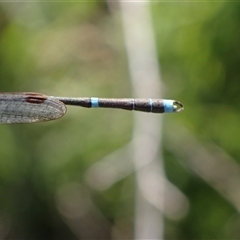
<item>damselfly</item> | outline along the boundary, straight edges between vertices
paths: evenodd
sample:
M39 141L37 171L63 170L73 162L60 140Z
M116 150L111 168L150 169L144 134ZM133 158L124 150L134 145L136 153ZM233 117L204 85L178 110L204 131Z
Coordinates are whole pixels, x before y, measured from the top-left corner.
M46 121L57 119L63 116L67 110L65 105L72 105L90 108L116 108L128 110L132 110L155 113L178 112L182 111L184 108L180 101L160 99L144 99L122 98L117 99L105 98L97 98L93 97L89 98L85 97L81 98L59 97L47 96L40 93L26 92L6 93L0 93L0 124L26 123L30 123Z

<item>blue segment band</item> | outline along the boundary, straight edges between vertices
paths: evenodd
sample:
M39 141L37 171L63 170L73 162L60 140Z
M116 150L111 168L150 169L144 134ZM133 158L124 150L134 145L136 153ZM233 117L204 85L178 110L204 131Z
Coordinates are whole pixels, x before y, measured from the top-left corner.
M173 105L174 101L172 100L164 100L163 103L164 108L164 112L170 112L168 113L173 112L174 112L174 103Z
M150 112L152 112L153 108L153 103L152 99L149 99Z
M91 107L96 108L100 107L99 106L99 103L98 98L92 97L91 100Z

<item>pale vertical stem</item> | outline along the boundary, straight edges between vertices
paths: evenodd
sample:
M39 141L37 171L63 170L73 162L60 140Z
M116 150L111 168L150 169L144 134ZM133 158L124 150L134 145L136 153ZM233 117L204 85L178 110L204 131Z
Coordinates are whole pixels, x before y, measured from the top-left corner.
M161 146L161 135L162 117L156 115L135 113L134 123L133 146L133 160L136 171L136 198L135 221L135 239L163 239L163 215L157 208L150 203L150 199L155 199L163 210L164 204L164 173L161 149L158 148ZM138 2L134 3L119 1L121 7L122 21L131 79L133 90L135 97L161 97L160 84L159 64L158 64L154 39L153 29L151 21L151 15L148 2Z

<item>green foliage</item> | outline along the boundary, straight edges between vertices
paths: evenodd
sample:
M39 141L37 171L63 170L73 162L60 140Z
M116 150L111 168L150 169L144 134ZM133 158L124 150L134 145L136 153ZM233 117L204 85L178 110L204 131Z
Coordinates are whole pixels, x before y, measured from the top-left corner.
M93 216L109 220L111 225L116 224L123 236L133 236L134 178L132 174L107 190L100 193L91 189L84 181L86 170L94 163L130 141L132 130L132 113L113 110L86 109L69 107L67 115L57 121L28 125L0 126L0 221L3 225L2 235L8 239L75 239L76 237L65 223L58 206L63 206L56 200L64 185L80 184L86 191L93 205L100 212ZM1 91L31 91L42 92L48 95L74 96L129 97L131 87L127 80L128 76L121 28L117 25L104 2L60 2L50 1L31 3L1 3L0 20L0 80ZM180 124L186 127L205 145L210 142L215 143L239 162L240 150L239 145L240 139L239 84L240 72L239 68L240 54L240 4L227 2L157 3L153 2L151 6L162 76L166 88L165 97L182 100L186 109L182 114L164 117L166 122L171 118L173 124ZM184 193L190 202L190 209L185 218L178 221L165 220L165 239L239 239L239 213L228 201L192 172L182 158L169 150L164 149L165 167L167 178ZM172 129L166 129L165 134L169 133Z

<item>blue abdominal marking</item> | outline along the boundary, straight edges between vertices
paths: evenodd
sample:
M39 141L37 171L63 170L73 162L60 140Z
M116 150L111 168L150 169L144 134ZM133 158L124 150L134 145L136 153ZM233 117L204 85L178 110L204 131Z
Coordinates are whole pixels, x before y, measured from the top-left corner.
M152 99L149 99L150 111L151 113L153 109L153 103Z
M99 102L98 98L92 97L91 100L91 107L96 108L100 107L99 106Z
M171 112L174 112L174 101L172 100L164 100L163 102L164 108L164 112L169 112L167 113Z

